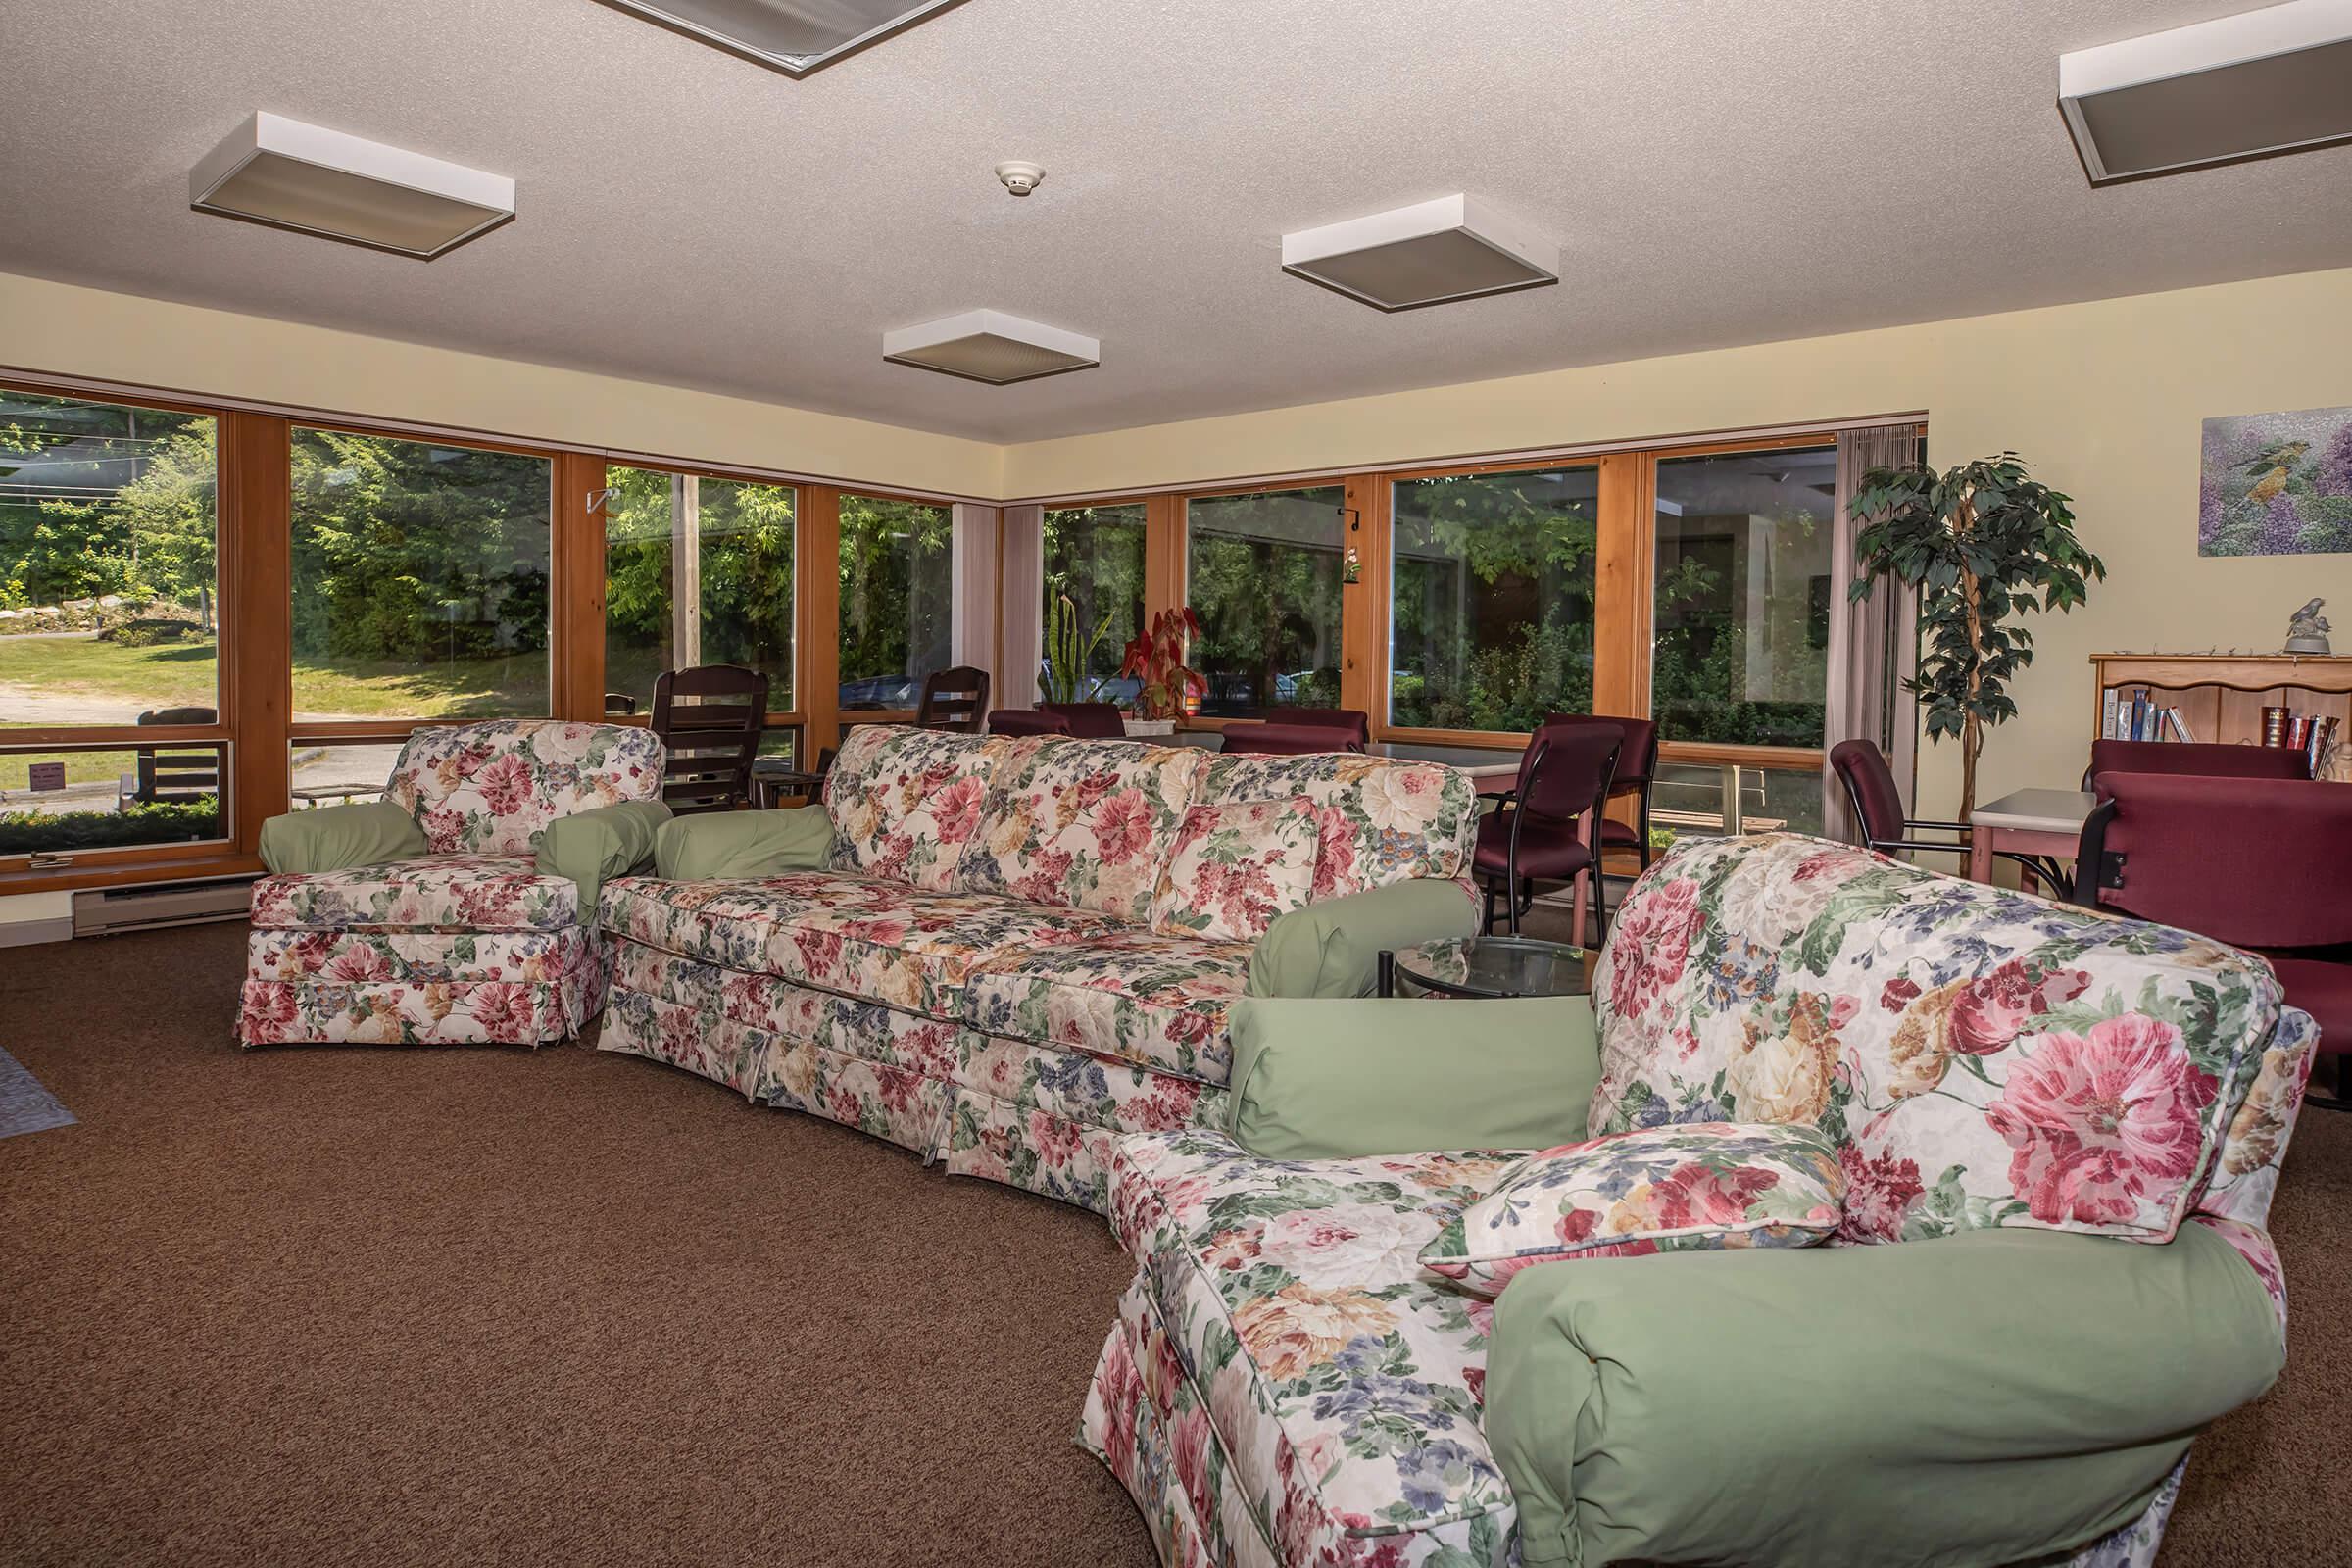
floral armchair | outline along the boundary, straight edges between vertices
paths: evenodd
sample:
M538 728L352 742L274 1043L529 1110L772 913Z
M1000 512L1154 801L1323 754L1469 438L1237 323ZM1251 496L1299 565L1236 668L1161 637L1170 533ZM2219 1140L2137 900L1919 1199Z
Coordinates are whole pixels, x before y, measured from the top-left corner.
M602 1005L605 974L591 932L598 880L649 855L653 829L667 813L658 801L664 748L649 730L585 723L506 720L416 731L403 747L380 802L292 812L266 823L260 849L272 873L254 885L248 962L236 1034L243 1044L531 1045L568 1038Z

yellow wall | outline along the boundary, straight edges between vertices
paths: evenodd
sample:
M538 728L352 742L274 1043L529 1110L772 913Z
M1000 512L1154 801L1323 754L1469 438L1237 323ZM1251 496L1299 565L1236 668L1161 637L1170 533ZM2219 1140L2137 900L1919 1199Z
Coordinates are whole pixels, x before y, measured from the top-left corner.
M1004 449L991 444L764 403L407 343L0 273L0 367L497 434L983 499L999 492Z
M2196 555L2200 422L2207 416L2352 405L2352 269L1531 375L1027 444L1007 451L1005 494L1042 496L1473 454L1926 410L1932 462L1948 464L2009 448L2075 500L2082 536L2110 568L2083 611L2034 619L2036 662L2014 686L2021 716L1990 735L1980 780L1980 800L2027 785L2072 786L2084 763L2091 730L2089 654L2098 651L2277 650L2290 611L2317 594L2331 601L2338 652L2352 652L2352 554L2207 560ZM1922 805L1943 814L1958 797L1957 755L1949 743L1922 750Z

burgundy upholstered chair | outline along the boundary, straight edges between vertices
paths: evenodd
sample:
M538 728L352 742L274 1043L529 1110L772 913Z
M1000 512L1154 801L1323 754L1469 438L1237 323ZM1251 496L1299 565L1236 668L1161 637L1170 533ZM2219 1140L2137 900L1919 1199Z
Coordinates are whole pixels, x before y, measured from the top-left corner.
M1363 710L1348 709L1312 708L1287 708L1278 710L1269 722L1280 724L1334 729L1348 732L1357 745L1348 750L1359 750L1370 741L1369 715Z
M1060 716L1066 723L1065 734L1084 739L1120 739L1126 736L1124 721L1117 707L1107 702L1074 702L1070 703L1039 703L1036 711Z
M1276 755L1314 755L1336 753L1362 753L1366 744L1348 731L1326 726L1255 721L1229 724L1224 731L1224 751L1231 754Z
M2090 763L2083 775L2082 789L2088 792L2096 775L2104 773L2184 774L2205 776L2309 780L2308 760L2303 752L2290 749L2210 743L2170 743L2101 739L2092 742Z
M2352 1109L2352 785L2328 782L2124 772L2099 774L2093 782L2101 802L2085 822L2080 845L2075 902L2179 927L2260 954L2269 958L2290 1004L2311 1014L2322 1029L2317 1052L2334 1057L2338 1100L2315 1102Z
M1063 715L1042 710L997 710L990 712L987 722L988 734L1008 736L1067 735L1071 733L1068 721Z
M1517 935L1522 910L1532 906L1535 881L1572 883L1591 872L1595 922L1606 932L1605 889L1582 819L1596 812L1607 798L1623 741L1623 731L1608 725L1546 726L1539 727L1523 756L1515 785L1479 826L1473 869L1486 888L1485 928L1493 931L1496 891L1505 897L1511 934Z
M1877 746L1868 740L1849 739L1831 748L1830 764L1843 786L1866 847L1896 856L1915 851L1953 854L1965 861L1969 852L1971 828L1966 823L1906 818L1893 771ZM2061 895L2073 882L2063 866L2044 857L1995 852L2023 867L2054 894ZM1955 834L1950 840L1915 836L1921 831Z
M1602 849L1623 849L1637 851L1641 867L1646 869L1650 863L1651 798L1658 754L1658 732L1655 720L1602 715L1552 713L1545 717L1545 726L1611 726L1619 730L1623 738L1610 791L1611 799L1630 797L1637 799L1637 823L1629 824L1604 817L1602 823Z

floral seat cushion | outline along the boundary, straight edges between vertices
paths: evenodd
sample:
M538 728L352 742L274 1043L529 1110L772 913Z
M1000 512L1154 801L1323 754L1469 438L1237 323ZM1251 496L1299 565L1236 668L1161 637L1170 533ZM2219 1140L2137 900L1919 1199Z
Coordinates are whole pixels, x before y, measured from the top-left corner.
M576 885L569 878L538 875L530 854L513 855L436 855L329 872L270 875L255 883L250 921L256 929L298 928L324 929L363 928L492 932L560 930L581 923Z
M991 954L973 966L969 979L965 1020L986 1035L1083 1051L1219 1085L1228 1082L1232 1058L1225 1008L1245 992L1252 944L1163 934L1130 927L1113 927L1075 941L1011 946Z
M940 893L956 887L960 867L982 822L992 781L1001 766L1037 748L1037 738L978 737L887 725L864 725L850 731L827 776L824 801L835 827L831 862L833 869Z
M1318 810L1321 842L1312 899L1325 900L1417 878L1450 879L1466 875L1479 818L1478 797L1468 776L1454 768L1346 753L1289 757L1216 754L1203 765L1193 800L1217 805L1307 798Z
M961 891L993 893L1036 904L1091 909L1135 925L1149 921L1155 888L1205 756L1200 750L1111 741L1057 741L1004 765L995 777L956 886Z
M417 730L402 748L385 792L385 799L412 811L435 854L529 855L547 824L560 817L622 802L654 799L661 787L665 748L658 737L645 728L538 720L507 720Z
M606 930L689 958L874 1002L935 1018L960 1018L967 975L978 959L1015 946L1048 954L1121 929L1105 916L1012 903L1001 898L932 893L894 882L829 871L809 871L758 880L670 881L640 875L608 883L600 907Z
M1111 1224L1139 1264L1151 1310L1213 1429L1219 1485L1237 1489L1280 1562L1499 1562L1511 1533L1514 1502L1483 1436L1480 1411L1493 1304L1457 1292L1422 1270L1418 1250L1527 1152L1433 1153L1302 1164L1258 1160L1218 1132L1198 1130L1119 1138L1111 1175ZM1203 1514L1219 1511L1217 1497L1189 1499ZM1432 1544L1463 1554L1431 1556Z

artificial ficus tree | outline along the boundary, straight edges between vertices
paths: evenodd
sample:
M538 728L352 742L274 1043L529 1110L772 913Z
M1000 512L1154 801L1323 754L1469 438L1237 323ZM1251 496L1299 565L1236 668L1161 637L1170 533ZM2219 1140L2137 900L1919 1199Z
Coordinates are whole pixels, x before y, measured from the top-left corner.
M1962 752L1961 820L1974 813L1977 769L1987 729L2016 715L2008 685L2033 660L2033 636L2012 617L2024 610L2066 612L2085 602L2087 579L2106 577L2104 564L2076 538L2069 497L2032 479L2016 453L2006 452L1937 472L1924 466L1871 469L1848 509L1857 524L1855 601L1868 597L1878 576L1889 576L1921 592L1918 672L1903 684L1923 702L1930 742L1955 737Z

